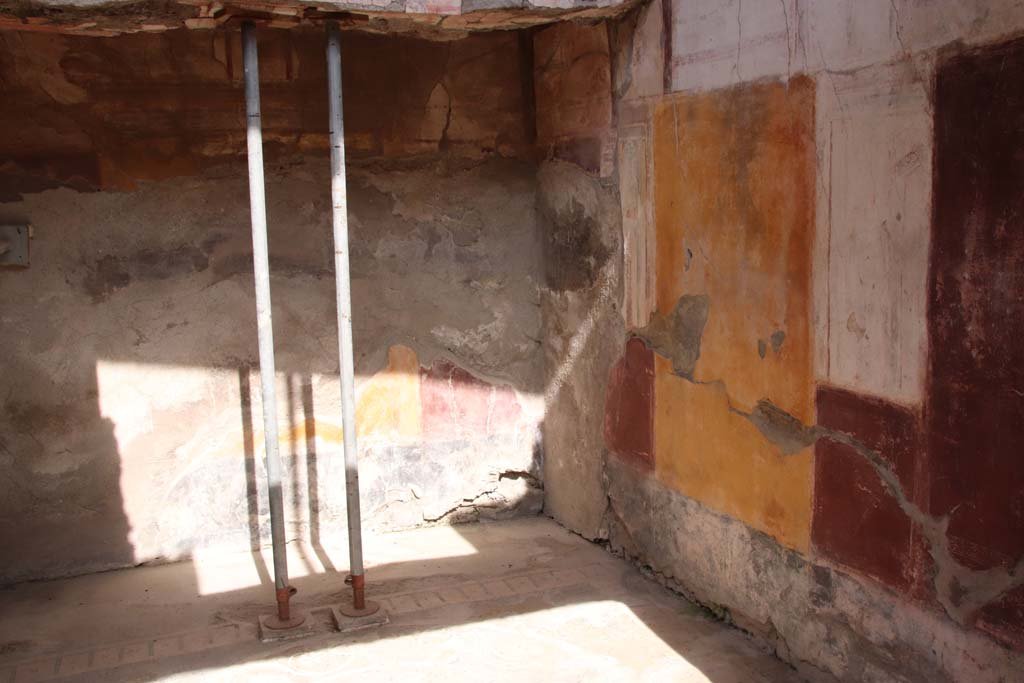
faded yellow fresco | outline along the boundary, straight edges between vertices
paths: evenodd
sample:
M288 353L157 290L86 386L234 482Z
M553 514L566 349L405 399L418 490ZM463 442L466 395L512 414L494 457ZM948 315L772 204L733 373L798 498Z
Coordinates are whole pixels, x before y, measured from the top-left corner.
M420 367L415 351L406 346L396 345L389 348L387 367L373 376L361 390L358 397L356 413L357 434L359 438L373 435L414 438L421 435Z
M418 438L421 434L420 368L415 351L402 345L394 345L389 350L387 367L374 375L358 393L356 409L357 437L362 438L381 436L391 439ZM289 429L279 431L279 447L285 452L296 444L304 444L311 438L320 443L340 447L343 442L340 408L337 421L311 418L299 421ZM253 446L256 453L263 453L265 446L263 429L258 429L253 436ZM229 458L246 447L240 435L238 440L222 451Z
M655 215L657 239L657 309L667 316L681 295L707 295L710 305L694 376L699 385L672 374L672 364L661 357L656 364L655 395L656 474L667 485L770 534L789 546L804 550L808 547L812 490L811 449L786 457L730 406L748 413L760 399L767 399L806 423L814 422L814 395L811 282L814 215L814 94L811 80L799 77L787 83L759 84L722 91L666 98L654 110Z

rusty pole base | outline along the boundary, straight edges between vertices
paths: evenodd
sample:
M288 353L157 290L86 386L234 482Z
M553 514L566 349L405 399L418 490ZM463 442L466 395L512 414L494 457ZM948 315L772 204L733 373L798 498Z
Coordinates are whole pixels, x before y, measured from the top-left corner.
M349 605L344 605L338 608L341 614L350 617L362 617L371 615L376 613L380 608L379 604L365 599L365 574L349 575L344 582L352 586L352 603Z
M306 625L306 616L302 614L293 614L290 607L290 599L296 592L295 587L287 586L276 590L277 613L273 615L266 615L258 618L261 640L266 641L279 640L298 637L312 633L311 625Z

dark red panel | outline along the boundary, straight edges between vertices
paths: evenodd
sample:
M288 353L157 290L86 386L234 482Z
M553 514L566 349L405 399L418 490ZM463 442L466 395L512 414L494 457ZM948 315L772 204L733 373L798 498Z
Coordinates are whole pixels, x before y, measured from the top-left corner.
M927 415L928 441L933 473L932 513L951 515L949 531L955 558L974 569L1010 564L1024 553L1024 190L1024 88L1020 85L1024 66L1024 40L952 57L939 67L936 88L936 175L929 300L930 382Z
M886 489L871 464L851 447L823 438L816 444L814 510L812 522L812 541L818 553L900 591L919 597L926 595L926 545L918 530ZM915 500L923 484L919 466L922 458L920 417L914 411L879 399L832 387L819 387L816 398L818 422L821 426L848 434L883 457L897 474L907 496Z
M1024 643L1024 586L1021 586L989 604L982 610L977 622L979 628L995 636L1005 643L1020 649Z
M1024 66L1024 41L1019 40L956 56L941 63L936 80L935 175L928 326L930 350L928 401L926 419L932 485L930 502L932 514L951 516L948 532L954 557L964 565L977 569L1012 565L1024 552L1024 190L1024 88L1020 85ZM1012 594L983 609L978 625L1004 640L1023 647L1020 595Z
M604 438L608 448L622 458L646 469L654 469L653 427L654 405L654 354L639 338L631 338L627 343L623 357L614 365L610 372L605 405Z
M421 397L424 434L429 437L452 438L481 436L509 432L515 429L521 414L521 408L513 390L505 385L492 385L476 377L469 372L444 359L438 359L429 367L421 370Z

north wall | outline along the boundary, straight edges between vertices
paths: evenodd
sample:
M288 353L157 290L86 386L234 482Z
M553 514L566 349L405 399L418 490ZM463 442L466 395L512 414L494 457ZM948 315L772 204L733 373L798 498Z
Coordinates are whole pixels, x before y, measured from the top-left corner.
M245 148L245 117L238 32L177 31L106 39L0 32L0 75L5 93L0 108L0 222L31 225L31 266L0 270L3 407L0 433L0 581L37 579L189 557L204 549L248 550L268 543L269 529ZM344 49L357 414L364 524L371 531L539 512L542 502L543 353L541 347L542 247L535 210L537 187L528 53L517 33L496 33L444 43L346 33ZM259 31L279 443L283 466L287 539L344 548L346 527L332 235L324 40L321 32Z

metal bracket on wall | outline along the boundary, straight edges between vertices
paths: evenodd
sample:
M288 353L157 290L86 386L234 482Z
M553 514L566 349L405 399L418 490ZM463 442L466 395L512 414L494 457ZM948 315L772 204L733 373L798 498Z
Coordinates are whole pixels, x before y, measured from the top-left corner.
M7 267L17 267L28 268L30 261L30 249L31 225L0 225L0 266Z

